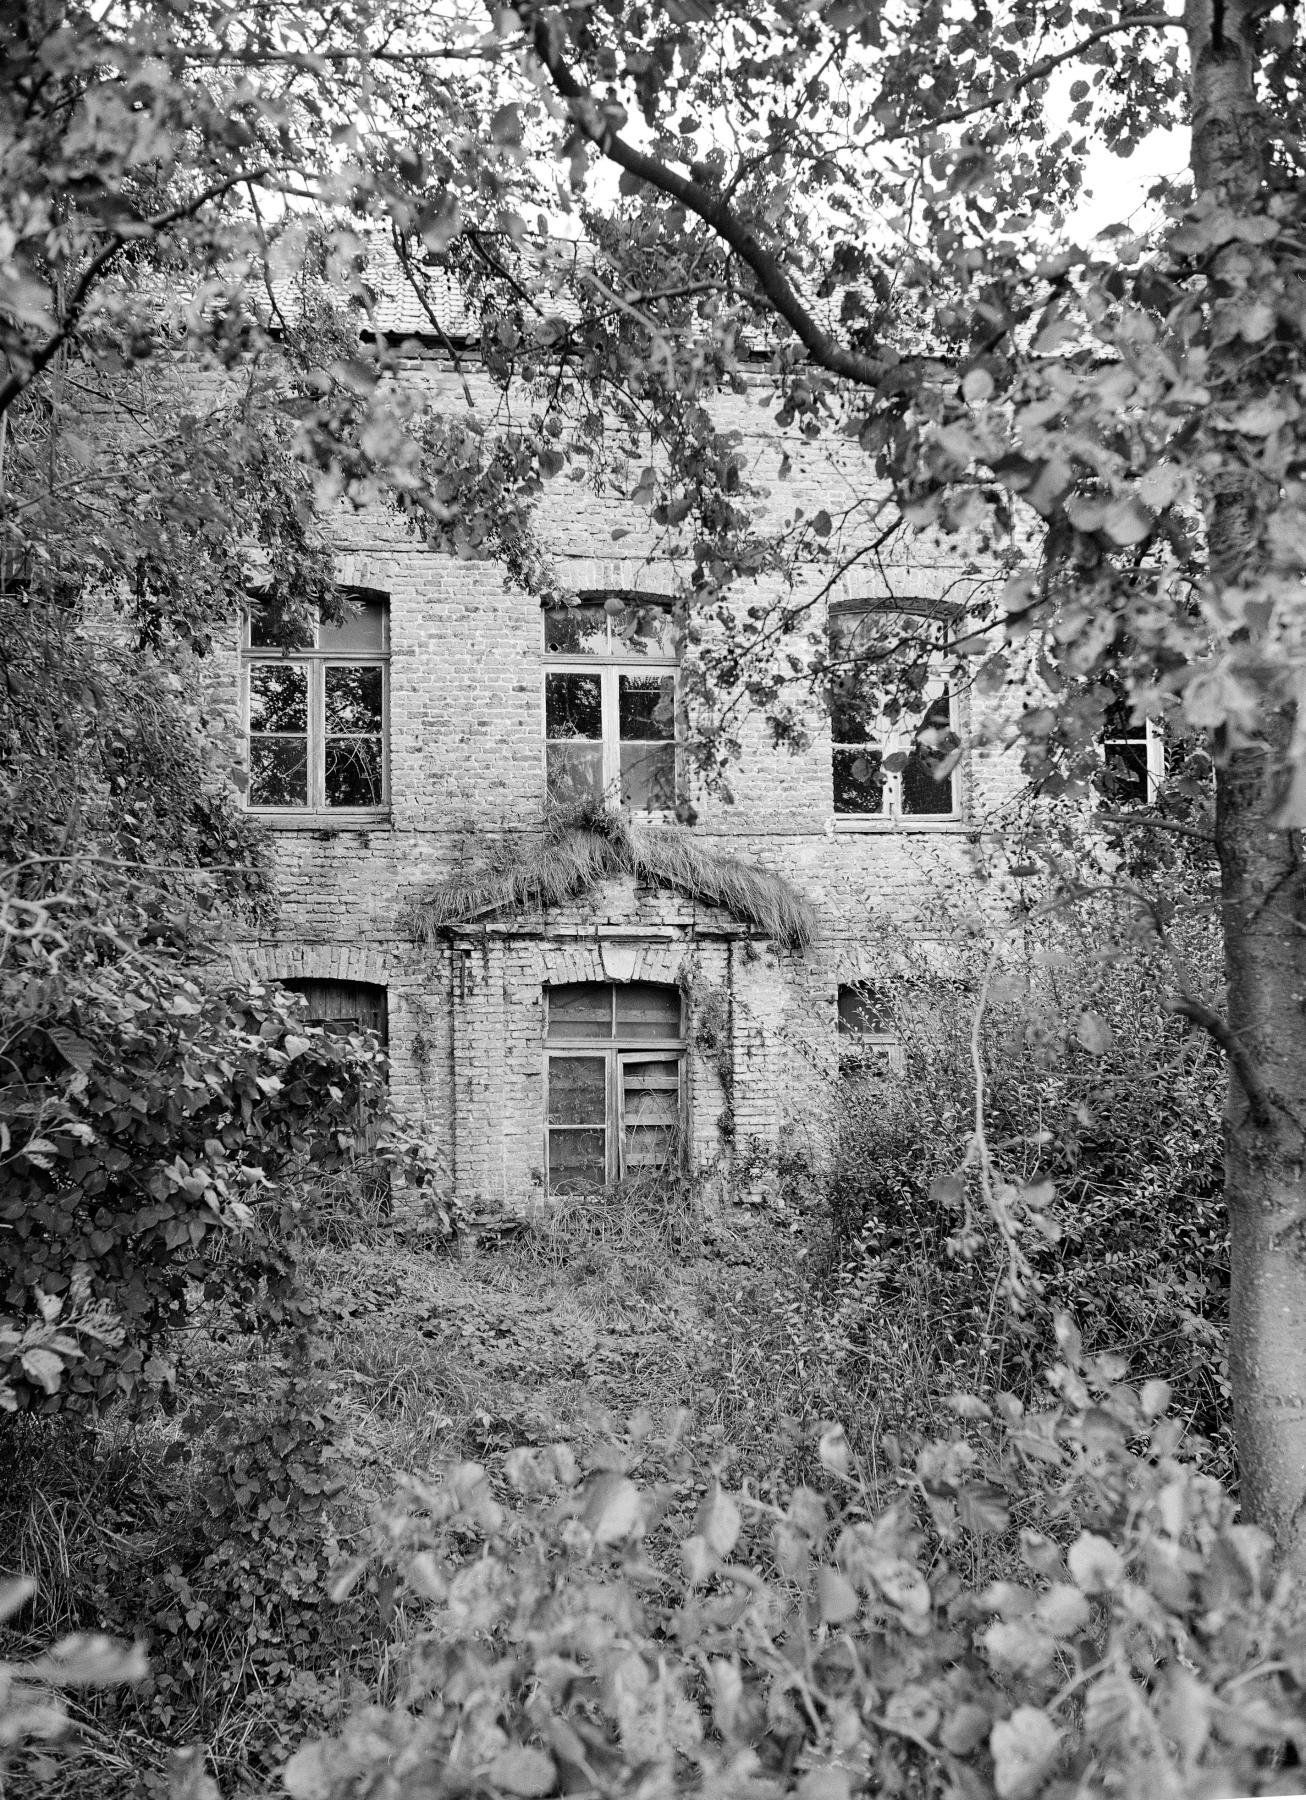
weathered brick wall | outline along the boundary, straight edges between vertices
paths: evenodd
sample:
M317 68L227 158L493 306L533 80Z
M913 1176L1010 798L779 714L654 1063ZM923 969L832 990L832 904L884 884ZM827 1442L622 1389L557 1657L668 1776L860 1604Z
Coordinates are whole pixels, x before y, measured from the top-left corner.
M876 971L894 931L946 941L979 921L993 894L977 882L985 817L1010 802L1020 783L1014 759L985 748L966 761L962 822L885 824L854 831L834 819L829 724L813 706L810 746L795 755L771 745L764 718L745 718L742 757L729 773L733 801L696 787L696 838L780 873L812 900L820 922L818 940L803 956L773 948L740 923L680 897L616 881L545 919L496 919L419 946L402 923L410 904L469 853L469 833L537 832L544 803L542 627L538 601L508 586L500 569L429 551L383 510L340 514L340 581L385 590L391 598L390 819L362 826L309 817L274 830L280 919L262 939L233 941L233 960L260 978L305 976L381 983L389 993L392 1081L397 1100L430 1128L450 1184L467 1198L519 1207L543 1192L543 987L557 981L613 979L604 968L636 967L639 979L678 981L730 1016L728 1055L696 1045L688 1059L694 1164L720 1176L734 1156L756 1168L781 1145L820 1156L822 1098L834 1076L836 986ZM559 479L540 513L567 587L670 593L686 569L675 545L655 541L645 512ZM762 408L741 399L728 404L752 470L773 486L772 515L853 508L839 550L875 531L874 497L859 489L867 464L854 445L782 444ZM899 537L833 589L836 598L931 598L968 593L979 579L955 544ZM212 698L233 714L239 709L239 650L234 643L208 661ZM444 373L425 371L435 392L449 389ZM783 482L777 474L782 447L793 463ZM742 607L767 589L739 592Z

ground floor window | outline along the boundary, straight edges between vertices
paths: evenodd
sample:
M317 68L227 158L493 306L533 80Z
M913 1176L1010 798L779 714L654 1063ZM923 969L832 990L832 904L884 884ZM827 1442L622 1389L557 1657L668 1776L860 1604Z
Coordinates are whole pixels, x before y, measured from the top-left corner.
M683 1075L682 994L675 985L647 983L574 983L546 988L545 1118L548 1185L553 1193L596 1193L621 1180L659 1175L680 1164L683 1141Z
M307 1022L343 1032L369 1029L375 1032L384 1046L388 1040L387 993L385 987L375 984L344 981L292 978L281 980L278 984L304 999Z
M903 1050L890 994L881 986L864 982L840 986L838 990L838 1025L841 1075L845 1081L859 1082L867 1078L901 1072L904 1063Z

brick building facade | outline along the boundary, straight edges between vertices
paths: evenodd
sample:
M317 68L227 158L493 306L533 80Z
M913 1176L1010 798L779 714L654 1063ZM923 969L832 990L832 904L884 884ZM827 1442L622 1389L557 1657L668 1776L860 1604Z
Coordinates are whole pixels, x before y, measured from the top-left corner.
M811 699L811 743L798 753L772 744L763 717L745 716L728 798L709 790L669 739L693 728L674 698L679 648L666 604L687 570L680 545L651 529L646 509L557 478L540 512L565 591L583 602L573 615L550 613L495 566L431 551L383 509L340 516L338 580L360 598L351 626L297 651L258 644L257 631L219 656L221 699L250 735L250 805L269 825L281 908L275 929L231 944L234 965L258 978L301 983L312 1011L362 1017L386 1030L395 1098L435 1144L449 1189L474 1206L528 1207L551 1191L586 1190L677 1160L723 1197L756 1198L778 1153L819 1158L841 1024L875 1031L876 994L895 976L895 942L947 938L977 915L984 822L1019 784L1012 758L970 748L945 782L921 784L912 764L885 777L875 752ZM800 948L682 886L611 871L561 905L492 905L424 934L413 925L424 899L478 860L539 848L552 787L555 798L599 791L634 802L635 826L688 834L706 853L770 872L809 910L815 929ZM726 403L751 475L770 490L774 517L854 506L868 466L857 446L788 440L751 393ZM823 608L845 633L864 611L965 601L980 580L955 546L901 536L835 585ZM414 368L447 405L462 389L437 350L414 351ZM975 696L953 691L932 716L973 736ZM689 795L696 817L677 824L665 806Z

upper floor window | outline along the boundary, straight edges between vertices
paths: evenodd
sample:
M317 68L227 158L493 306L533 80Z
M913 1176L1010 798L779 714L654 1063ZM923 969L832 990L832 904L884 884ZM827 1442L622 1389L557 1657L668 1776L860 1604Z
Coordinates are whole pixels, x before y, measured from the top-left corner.
M660 1176L679 1165L683 1149L682 1080L684 1053L681 991L672 984L563 983L546 990L546 1152L549 1190L554 1193L596 1193L622 1179Z
M1103 755L1104 773L1102 784L1110 801L1116 804L1146 804L1155 800L1165 776L1164 744L1160 731L1151 720L1135 723L1128 700L1120 696L1110 704L1100 741Z
M831 703L834 814L861 819L956 819L960 814L959 747L955 695L939 668L943 634L938 620L909 618L877 607L835 611L830 623ZM920 710L893 715L887 703L905 672L918 697Z
M546 751L546 791L552 803L571 804L617 795L622 805L643 812L672 811L676 804L679 633L667 602L645 598L612 596L605 600L544 609L544 703Z
M248 806L253 809L347 812L388 805L388 603L385 597L369 591L348 596L346 617L338 624L316 621L303 642L289 645L272 642L257 612L250 612L244 654L249 764Z

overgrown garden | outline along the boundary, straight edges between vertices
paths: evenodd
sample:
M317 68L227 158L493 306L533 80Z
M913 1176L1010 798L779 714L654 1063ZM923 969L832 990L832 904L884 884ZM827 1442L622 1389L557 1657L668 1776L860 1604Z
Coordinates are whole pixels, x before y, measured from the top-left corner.
M7 1795L336 1796L1048 1796L1302 1792L1306 1477L1302 686L1306 512L1301 23L1291 5L1194 0L1180 14L1128 5L521 5L471 20L388 4L281 7L0 3L0 1468L0 1791ZM426 1150L388 1110L376 1041L309 1027L293 999L222 972L222 917L275 908L263 846L231 793L236 748L196 701L195 667L256 591L285 629L335 600L328 508L375 503L451 556L496 556L527 590L554 595L531 509L550 481L622 493L690 550L684 607L702 699L729 694L799 738L793 692L854 676L874 707L922 714L924 649L885 641L840 670L808 613L871 535L960 532L1005 576L955 632L956 678L1010 696L1030 793L992 853L1017 906L946 978L925 967L901 1010L902 1073L847 1068L819 1150L768 1171L769 1206L740 1229L704 1217L691 1186L475 1233L440 1204ZM368 249L380 238L414 286L449 277L478 305L495 417L423 406L374 332ZM711 411L762 343L777 424L859 446L867 481L848 509L764 527L745 464ZM1191 131L1189 171L1157 188L1148 222L1073 248L1061 230L1095 147L1125 158L1155 130ZM1146 808L1124 816L1098 778L1102 724L1116 707L1162 723L1177 754ZM616 824L567 839L572 866L669 866ZM700 758L727 782L739 715L723 703ZM742 614L730 601L758 574L779 597Z

